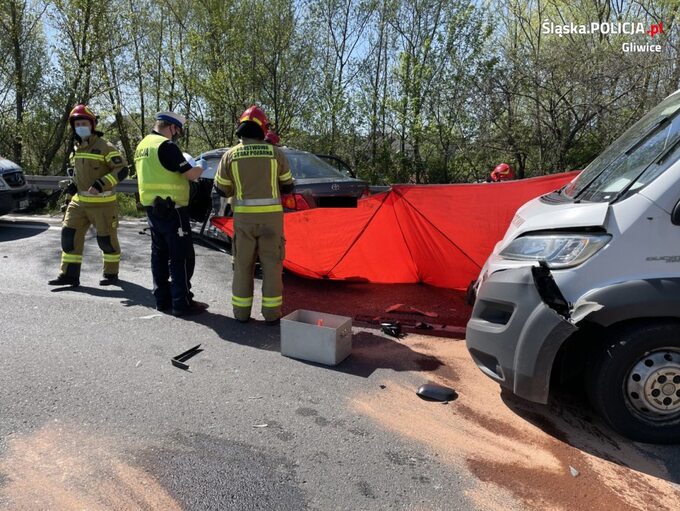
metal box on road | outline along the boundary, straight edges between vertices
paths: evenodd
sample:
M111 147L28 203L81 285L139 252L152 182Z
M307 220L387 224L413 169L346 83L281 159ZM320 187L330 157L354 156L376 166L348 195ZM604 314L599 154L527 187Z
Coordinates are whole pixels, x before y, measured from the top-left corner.
M352 318L306 310L297 310L281 319L281 354L290 357L333 366L338 364L350 355L352 347Z

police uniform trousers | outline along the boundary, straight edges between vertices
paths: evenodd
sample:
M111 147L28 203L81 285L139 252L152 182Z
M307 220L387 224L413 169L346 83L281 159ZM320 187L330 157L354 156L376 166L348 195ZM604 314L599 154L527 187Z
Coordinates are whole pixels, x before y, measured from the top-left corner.
M259 257L262 270L262 314L266 321L274 321L280 318L283 300L282 263L285 257L285 240L283 236L283 213L235 213L234 218L234 235L232 246L234 269L232 288L232 303L235 318L245 322L250 316L253 301L255 264Z
M153 279L153 292L158 309L186 310L192 304L191 281L195 266L195 255L187 207L174 208L165 215L159 215L155 214L152 207L145 207L152 240L151 253L151 267Z
M61 273L70 277L79 278L82 264L85 235L91 224L95 226L97 242L103 254L103 275L117 275L119 271L119 266L121 254L117 233L118 223L118 205L116 201L100 203L84 203L74 198L69 204L65 213L61 236L62 251L61 266Z

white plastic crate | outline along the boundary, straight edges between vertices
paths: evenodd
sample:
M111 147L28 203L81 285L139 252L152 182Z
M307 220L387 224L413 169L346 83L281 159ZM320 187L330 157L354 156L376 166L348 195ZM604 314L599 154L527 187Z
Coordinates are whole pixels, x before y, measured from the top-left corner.
M314 362L332 366L337 365L350 355L352 347L352 318L306 310L297 310L281 319L281 354L290 357ZM318 325L320 319L323 326Z

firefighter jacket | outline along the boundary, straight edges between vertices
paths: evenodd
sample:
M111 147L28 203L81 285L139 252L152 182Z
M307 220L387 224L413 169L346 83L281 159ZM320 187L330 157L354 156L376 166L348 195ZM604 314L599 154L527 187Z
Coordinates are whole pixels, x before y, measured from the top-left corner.
M93 133L87 140L77 145L71 160L74 168L74 182L77 189L77 193L72 200L84 203L97 203L116 202L115 187L118 183L127 177L128 173L127 163L121 153L113 145L97 135ZM96 188L100 193L96 195L87 192L90 187Z
M233 210L236 219L258 221L266 221L265 215L269 213L283 213L280 196L279 185L288 185L293 183L293 177L285 154L277 147L264 142L244 138L239 144L229 149L223 156L218 167L215 179L215 186L227 197L233 196Z

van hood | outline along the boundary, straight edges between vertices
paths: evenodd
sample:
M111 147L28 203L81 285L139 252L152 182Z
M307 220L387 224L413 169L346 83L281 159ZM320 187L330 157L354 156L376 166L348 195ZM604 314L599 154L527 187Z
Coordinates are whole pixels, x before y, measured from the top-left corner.
M604 227L610 204L606 202L588 203L547 203L538 198L528 202L517 211L501 243L503 249L507 244L519 236L528 232L575 228L596 227Z

